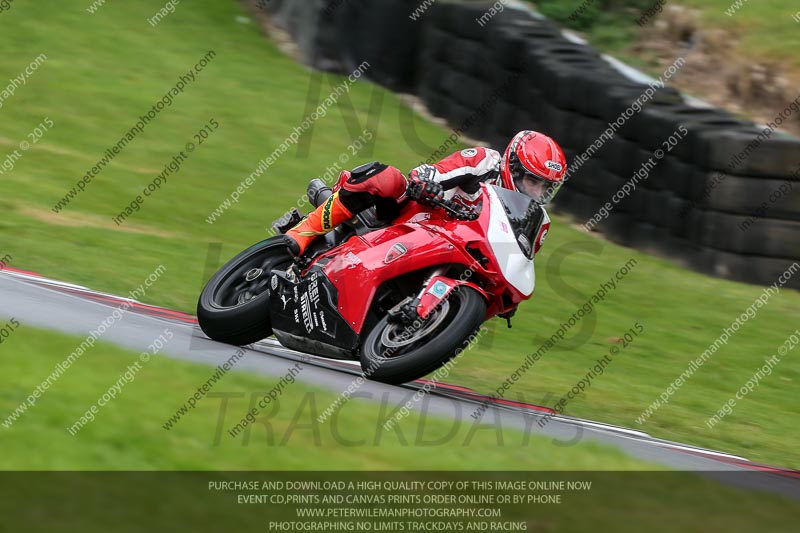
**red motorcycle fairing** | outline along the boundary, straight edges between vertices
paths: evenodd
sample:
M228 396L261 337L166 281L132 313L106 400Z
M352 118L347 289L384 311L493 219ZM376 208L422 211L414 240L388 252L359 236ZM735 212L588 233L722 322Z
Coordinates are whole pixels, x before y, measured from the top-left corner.
M410 272L445 264L459 264L470 265L475 260L460 251L447 240L433 233L431 229L420 223L404 223L352 238L337 248L323 268L326 275L338 292L338 311L356 333L360 334L373 298L379 286L389 280Z
M507 285L500 274L500 268L487 242L490 209L483 209L478 219L471 221L456 221L444 213L412 202L406 205L394 225L352 238L320 256L314 263L323 266L324 273L338 292L338 311L356 333L360 335L373 299L379 286L383 283L404 274L441 265L461 264L475 274L468 282L487 298L487 319L499 313L508 311L531 295L524 295ZM469 250L481 257L483 261L470 254ZM474 282L481 280L484 290Z

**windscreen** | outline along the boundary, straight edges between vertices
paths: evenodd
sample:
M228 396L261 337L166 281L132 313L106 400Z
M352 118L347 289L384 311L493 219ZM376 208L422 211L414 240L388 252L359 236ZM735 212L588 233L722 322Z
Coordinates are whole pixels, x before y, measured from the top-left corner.
M527 257L532 258L534 249L533 245L544 217L544 211L540 205L527 195L500 187L494 187L510 221L517 241Z

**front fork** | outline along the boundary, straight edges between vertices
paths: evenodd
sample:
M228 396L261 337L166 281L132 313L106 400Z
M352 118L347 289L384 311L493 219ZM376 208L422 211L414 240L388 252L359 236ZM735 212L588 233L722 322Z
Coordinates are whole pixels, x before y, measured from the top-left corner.
M422 288L416 297L408 297L388 311L389 321L409 323L418 318L425 320L442 302L446 300L454 289L461 285L466 285L478 291L488 301L488 296L483 289L474 283L461 280L457 280L444 276L446 268L441 266L433 269L430 275L423 284Z
M427 291L430 291L434 279L440 277L445 271L444 267L440 266L434 268L430 274L422 284L422 288L416 297L408 296L388 311L388 321L398 323L409 324L414 322L418 318L424 319L428 317L433 308L429 306L428 302L429 298L426 298ZM445 292L449 293L449 290Z

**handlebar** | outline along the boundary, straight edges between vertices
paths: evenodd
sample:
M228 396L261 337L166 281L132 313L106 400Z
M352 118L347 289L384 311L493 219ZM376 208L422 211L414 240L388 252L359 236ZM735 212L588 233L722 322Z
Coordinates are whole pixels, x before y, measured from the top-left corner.
M434 207L438 207L444 210L454 218L461 220L469 221L477 219L479 215L474 208L459 203L452 200L438 199L432 199L427 202Z
M441 185L430 180L423 179L421 180L412 180L407 187L407 193L409 198L426 205L440 208L444 210L453 217L459 220L474 220L478 218L478 214L474 208L452 200L445 200L443 197L443 190Z

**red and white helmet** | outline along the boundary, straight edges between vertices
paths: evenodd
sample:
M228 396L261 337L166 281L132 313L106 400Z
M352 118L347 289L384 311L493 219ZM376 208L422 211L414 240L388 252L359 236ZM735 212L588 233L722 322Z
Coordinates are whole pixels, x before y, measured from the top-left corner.
M539 204L544 204L553 198L564 181L566 170L566 159L560 146L550 137L541 133L527 130L520 132L512 139L505 152L501 166L501 177L504 187L526 194Z

